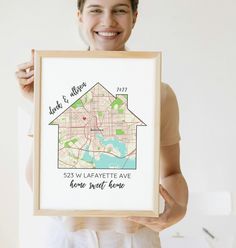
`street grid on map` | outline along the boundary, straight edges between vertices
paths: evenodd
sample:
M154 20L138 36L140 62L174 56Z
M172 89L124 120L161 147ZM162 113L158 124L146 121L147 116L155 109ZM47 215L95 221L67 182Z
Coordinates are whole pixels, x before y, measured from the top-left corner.
M118 95L115 97L100 84L98 83L74 103L65 111L52 122L49 124L58 125L59 131L58 158L58 168L81 168L126 169L136 169L137 126L146 125L128 109L128 95Z

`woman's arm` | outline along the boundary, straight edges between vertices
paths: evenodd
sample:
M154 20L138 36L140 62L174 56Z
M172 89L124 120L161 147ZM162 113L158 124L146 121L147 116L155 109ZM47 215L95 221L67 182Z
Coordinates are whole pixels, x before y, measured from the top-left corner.
M188 190L186 182L181 172L179 159L180 155L179 142L178 144L167 146L162 146L160 149L161 182L163 186L160 186L160 193L165 201L165 208L163 213L159 217L155 218L130 217L129 220L133 221L146 226L151 229L158 232L176 223L181 220L184 216L186 212L187 208L188 196Z
M179 143L168 146L164 146L160 148L161 182L164 188L160 190L162 195L165 200L166 204L165 205L165 209L164 213L159 217L166 218L166 225L164 225L164 228L174 224L183 218L185 214L187 209L188 195L188 189L187 184L182 174L180 166L180 152Z

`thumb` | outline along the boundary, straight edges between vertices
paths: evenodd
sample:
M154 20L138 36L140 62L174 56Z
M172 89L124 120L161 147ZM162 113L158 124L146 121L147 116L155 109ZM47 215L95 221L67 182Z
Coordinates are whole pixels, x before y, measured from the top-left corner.
M175 200L168 192L161 184L160 186L160 193L161 195L164 199L167 204L171 206L175 204Z
M35 49L31 49L31 59L34 60L34 57Z

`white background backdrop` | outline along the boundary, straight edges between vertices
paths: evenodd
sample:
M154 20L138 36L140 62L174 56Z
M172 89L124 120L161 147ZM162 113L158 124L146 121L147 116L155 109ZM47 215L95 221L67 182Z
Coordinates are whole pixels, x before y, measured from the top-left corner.
M163 52L163 81L170 84L176 92L180 106L181 142L182 152L181 160L183 172L188 182L190 191L204 194L208 192L228 192L231 196L235 196L236 186L235 178L236 172L235 146L236 134L235 130L236 122L235 108L236 104L236 77L235 70L236 48L236 18L235 14L236 4L235 0L194 0L172 1L146 0L141 2L138 22L128 46L132 50L159 50ZM30 49L84 49L85 47L79 37L76 16L76 0L43 0L39 1L31 0L12 1L0 0L0 68L1 80L0 103L1 112L0 145L1 162L0 167L0 194L1 198L0 211L0 246L8 248L18 247L19 241L18 229L19 225L19 217L22 213L30 215L31 208L30 203L31 195L23 179L23 169L29 149L29 144L26 136L29 120L30 104L19 95L14 74L16 65L30 59ZM21 218L21 227L28 231L27 226L31 222ZM21 233L22 242L26 242L26 237L33 239L32 235ZM20 139L17 143L17 128L20 133ZM231 197L231 203L235 202L235 197ZM21 188L21 193L19 199L19 184ZM234 213L236 208L231 208ZM37 219L38 223L43 220Z

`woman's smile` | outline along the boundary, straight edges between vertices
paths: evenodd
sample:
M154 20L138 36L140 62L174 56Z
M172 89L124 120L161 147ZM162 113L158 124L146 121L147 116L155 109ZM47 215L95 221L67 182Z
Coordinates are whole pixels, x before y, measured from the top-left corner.
M117 32L105 31L95 31L95 32L97 35L103 37L101 38L111 39L116 38L120 33L121 32Z
M110 30L101 30L99 31L94 31L94 32L98 39L104 40L104 42L114 40L118 38L121 33L121 32Z

